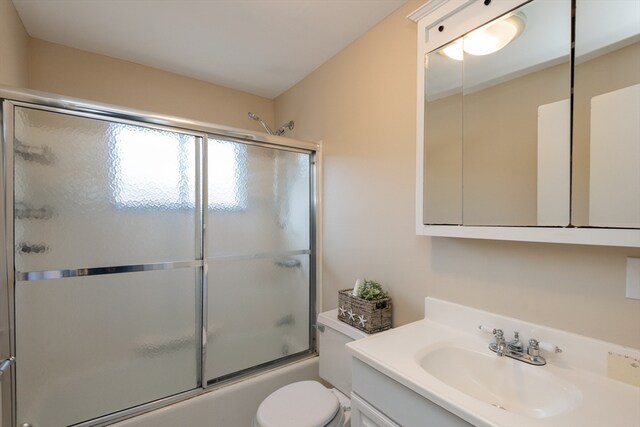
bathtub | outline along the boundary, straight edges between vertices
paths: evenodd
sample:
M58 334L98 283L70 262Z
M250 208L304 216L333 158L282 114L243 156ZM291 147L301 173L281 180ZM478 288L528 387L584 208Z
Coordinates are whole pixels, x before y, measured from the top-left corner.
M199 427L250 427L258 407L262 400L272 392L285 385L296 381L309 380L319 380L318 373L318 357L312 357L218 388L212 391L184 401L113 424L112 427L184 427L188 426Z

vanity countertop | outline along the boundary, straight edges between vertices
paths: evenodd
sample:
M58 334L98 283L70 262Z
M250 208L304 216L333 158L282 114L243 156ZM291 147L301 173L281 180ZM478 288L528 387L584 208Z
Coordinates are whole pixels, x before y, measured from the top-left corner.
M640 387L610 378L607 374L607 364L613 352L629 357L629 364L640 357L640 350L621 346L443 301L427 298L425 304L425 319L350 343L348 347L353 356L408 388L475 426L523 427L560 426L601 427L605 426L640 427ZM499 408L469 395L438 379L426 371L420 363L429 353L442 348L455 348L485 357L499 357L486 347L493 337L478 330L478 324L503 329L508 340L514 330L518 330L527 343L530 337L552 342L564 350L560 354L541 353L548 359L545 366L534 366L512 359L502 358L496 363L509 364L510 371L526 379L527 375L553 379L553 383L565 384L575 395L562 410L546 412L533 407L527 408L529 415L510 411L507 407Z

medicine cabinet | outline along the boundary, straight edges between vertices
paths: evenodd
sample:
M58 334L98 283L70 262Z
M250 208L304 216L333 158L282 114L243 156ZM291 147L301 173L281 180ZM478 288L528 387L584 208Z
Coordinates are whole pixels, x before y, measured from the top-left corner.
M640 247L640 2L625 0L431 0L408 17L418 23L417 168L416 217L418 235L442 236Z

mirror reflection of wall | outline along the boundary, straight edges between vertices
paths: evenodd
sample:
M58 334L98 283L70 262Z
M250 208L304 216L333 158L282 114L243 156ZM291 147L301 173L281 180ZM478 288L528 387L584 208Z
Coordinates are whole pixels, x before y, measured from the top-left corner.
M569 224L570 158L570 102L571 71L570 66L571 4L569 0L552 1L534 1L497 20L501 22L513 21L520 26L518 36L500 50L489 54L479 51L474 34L480 34L487 26L466 36L462 40L430 53L427 60L425 108L425 169L424 224L498 225L507 226L565 226Z
M576 33L575 56L572 211L572 224L579 226L640 228L640 3L636 0L576 0Z
M462 62L453 60L436 52L427 55L425 79L425 115L424 124L425 128L424 163L424 224L462 224L462 73Z

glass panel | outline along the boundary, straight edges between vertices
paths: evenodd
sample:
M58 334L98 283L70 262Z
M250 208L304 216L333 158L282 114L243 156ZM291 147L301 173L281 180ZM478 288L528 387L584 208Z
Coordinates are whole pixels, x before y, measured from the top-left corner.
M209 224L207 241L210 256L240 255L309 249L310 187L310 155L243 144L224 140L210 139L208 144Z
M18 424L28 422L35 426L65 426L185 391L197 387L198 357L195 323L199 273L197 269L172 270L24 282L18 282L16 288L16 319L17 395Z
M455 43L429 54L427 58L425 78L425 120L424 169L424 224L461 224L462 220L462 69L462 61L445 56L443 51L454 48Z
M310 155L306 154L254 146L224 140L209 140L208 181L209 190L208 231L209 264L208 277L208 320L209 334L206 365L207 380L214 379L309 348L309 310L310 266L309 255L299 253L310 249ZM216 153L223 153L221 159L216 158Z
M35 271L189 260L196 258L195 171L195 152L197 140L194 136L149 128L18 107L15 111L15 216L16 270L21 271Z
M212 380L263 363L309 349L309 255L288 257L245 260L213 261L209 262L208 287L209 296L208 309L208 334L206 366L207 379Z
M518 22L524 25L521 34L503 48L490 54L478 41L490 41L499 27L486 27L463 38L464 56L463 155L463 225L499 225L512 226L567 225L569 208L570 88L571 2L567 0L552 1L534 1L497 20L511 28L517 28Z
M640 2L625 0L576 0L575 66L574 77L574 120L572 206L572 224L579 226L640 228L640 137Z

